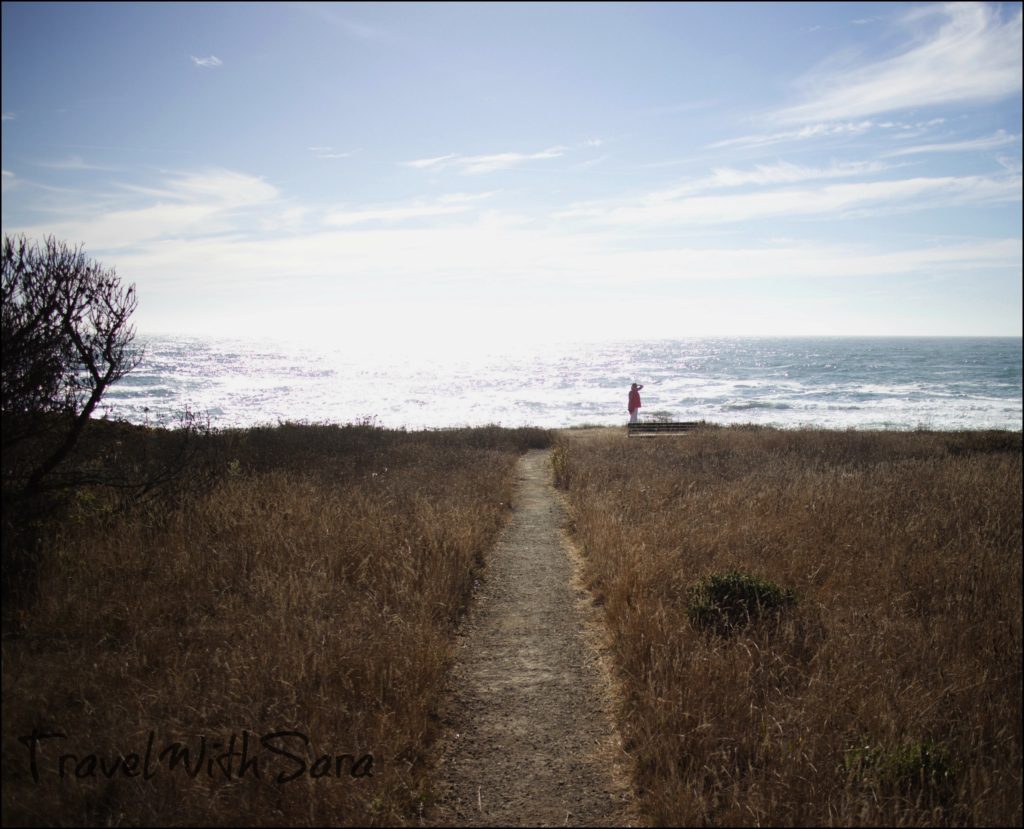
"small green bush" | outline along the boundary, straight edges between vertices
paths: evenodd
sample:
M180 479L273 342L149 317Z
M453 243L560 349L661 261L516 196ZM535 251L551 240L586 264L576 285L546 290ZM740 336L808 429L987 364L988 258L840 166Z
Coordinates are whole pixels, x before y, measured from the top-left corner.
M949 798L955 792L957 773L955 764L943 747L927 740L923 741L912 740L895 747L874 745L869 743L847 750L844 757L844 772L850 777L865 785L874 786L886 791L897 792L909 796L925 794L941 801Z
M724 574L713 574L688 589L688 616L692 624L726 636L734 630L764 619L777 617L780 612L796 603L795 592L758 577L736 571L731 571Z

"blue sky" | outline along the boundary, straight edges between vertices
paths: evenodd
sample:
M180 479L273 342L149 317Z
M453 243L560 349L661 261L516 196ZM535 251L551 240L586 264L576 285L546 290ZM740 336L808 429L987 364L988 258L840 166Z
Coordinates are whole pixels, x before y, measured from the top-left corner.
M139 289L139 333L267 334L363 343L490 343L723 335L1021 335L1021 5L864 3L419 3L3 4L2 8L2 231L74 242Z

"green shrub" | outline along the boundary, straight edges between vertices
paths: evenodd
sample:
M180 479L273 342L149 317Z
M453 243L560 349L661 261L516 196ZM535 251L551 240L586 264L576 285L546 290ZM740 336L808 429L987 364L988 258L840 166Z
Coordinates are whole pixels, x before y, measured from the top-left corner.
M895 747L866 744L845 751L844 770L847 776L864 785L873 786L888 792L897 792L906 796L927 795L939 800L945 800L955 792L957 775L955 765L946 750L931 741L912 740Z
M778 613L797 602L794 590L782 588L771 582L745 573L731 571L724 574L714 574L700 581L688 590L688 616L692 624L726 636L736 629L763 619L777 617Z

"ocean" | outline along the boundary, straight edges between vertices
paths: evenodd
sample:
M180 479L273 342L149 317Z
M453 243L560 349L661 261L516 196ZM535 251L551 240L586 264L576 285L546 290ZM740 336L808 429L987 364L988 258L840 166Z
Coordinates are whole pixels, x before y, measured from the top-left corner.
M491 354L470 348L459 354L438 355L425 351L376 355L258 341L161 336L136 338L144 352L140 365L107 392L101 414L130 422L174 427L187 408L217 428L287 423L370 423L384 427L415 429L485 425L558 427L625 424L627 392L632 381L643 384L641 419L705 420L719 425L749 423L785 428L818 427L837 429L1022 430L1022 338L711 338L545 346Z

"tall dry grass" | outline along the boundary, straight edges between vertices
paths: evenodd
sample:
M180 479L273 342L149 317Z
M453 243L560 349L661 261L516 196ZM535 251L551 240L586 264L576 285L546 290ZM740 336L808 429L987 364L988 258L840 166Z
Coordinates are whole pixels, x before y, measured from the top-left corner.
M553 453L557 484L568 490L573 533L584 552L589 582L603 604L626 694L619 721L636 766L646 811L658 825L1016 825L1022 824L1022 507L1021 433L880 433L710 428L678 437L628 440L620 432L562 433ZM688 619L689 590L703 578L735 570L796 591L798 602L774 623L753 624L725 636L704 630Z
M130 505L102 490L78 489L69 500L63 520L51 519L34 597L5 607L3 642L3 823L7 825L396 825L412 823L430 797L430 752L453 626L470 596L482 555L506 519L517 453L549 439L541 430L479 429L408 434L371 428L288 426L206 436L203 483ZM193 764L205 736L208 759L223 754L235 734L237 753L246 732L260 778L236 756L227 770L207 762L194 777L159 753L175 741L191 747ZM100 764L138 753L140 771L152 731L151 775L105 774ZM306 772L284 782L274 778L301 772L299 761L267 750L258 740L278 731L302 732L312 745L295 735L269 741L302 759ZM29 745L18 740L34 733L66 733L36 744L38 783L32 778ZM61 754L76 755L64 763L65 779L59 777Z

